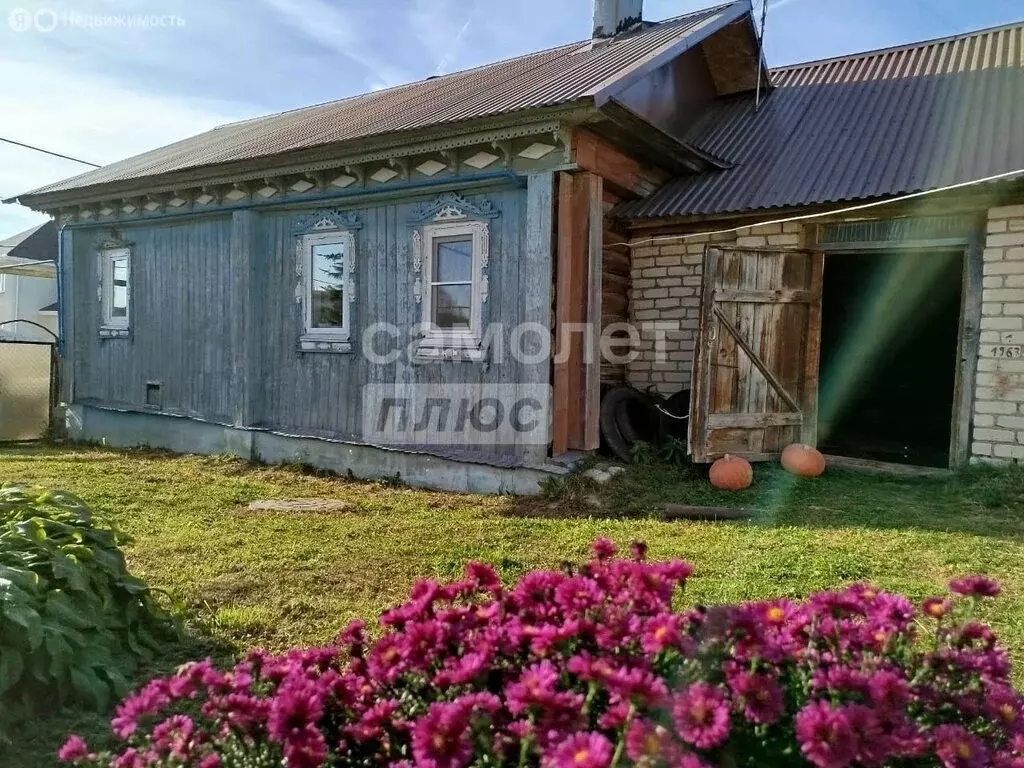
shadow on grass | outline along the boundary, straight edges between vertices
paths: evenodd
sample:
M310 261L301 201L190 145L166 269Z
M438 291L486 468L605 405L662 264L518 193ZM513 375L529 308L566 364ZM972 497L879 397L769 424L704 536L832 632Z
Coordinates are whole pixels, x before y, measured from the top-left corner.
M749 490L733 493L715 490L708 481L706 468L699 466L678 467L654 463L631 467L601 487L576 473L555 484L544 497L511 499L505 513L513 516L559 518L647 518L660 516L666 503L749 509L752 513L750 521L721 524L829 528L915 529L954 532L1011 540L1024 539L1024 467L976 467L944 477L905 477L832 469L820 478L797 478L772 465L756 465L754 483Z
M56 756L60 747L72 732L85 738L91 748L101 749L110 744L112 738L109 723L117 702L115 701L107 712L98 712L83 708L70 707L36 718L24 724L11 745L0 746L0 766L23 768L54 768L59 765ZM233 663L235 656L232 648L204 636L186 634L177 642L164 644L150 661L141 663L131 679L133 689L137 689L153 678L171 674L179 666L189 661L210 657L221 665Z

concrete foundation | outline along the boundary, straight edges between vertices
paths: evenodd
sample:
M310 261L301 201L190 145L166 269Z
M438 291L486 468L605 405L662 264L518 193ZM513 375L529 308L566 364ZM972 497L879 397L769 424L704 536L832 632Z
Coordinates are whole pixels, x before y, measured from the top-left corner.
M116 447L154 447L184 453L207 455L227 454L270 464L301 463L342 474L350 473L358 478L373 479L399 476L407 485L460 492L534 495L539 493L542 479L566 473L562 467L501 467L457 461L435 456L306 436L288 435L271 431L239 428L172 415L112 409L76 404L67 409L67 434L73 440L89 441Z

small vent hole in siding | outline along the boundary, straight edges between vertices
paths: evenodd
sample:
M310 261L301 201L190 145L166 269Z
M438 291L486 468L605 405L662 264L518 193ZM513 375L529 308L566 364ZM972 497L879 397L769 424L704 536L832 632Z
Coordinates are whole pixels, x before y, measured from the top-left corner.
M161 386L159 382L146 382L145 406L158 409L162 408Z

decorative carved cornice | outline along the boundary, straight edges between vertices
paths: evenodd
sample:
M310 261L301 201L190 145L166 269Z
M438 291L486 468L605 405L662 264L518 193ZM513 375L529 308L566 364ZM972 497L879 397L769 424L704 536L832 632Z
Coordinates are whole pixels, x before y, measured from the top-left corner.
M427 221L446 221L466 218L483 219L491 219L500 215L500 211L494 207L492 202L485 198L478 204L472 203L453 191L441 195L431 201L418 204L413 210L409 218L410 224L417 224Z
M395 177L377 187L406 183L413 177L412 170L417 158L432 156L442 158L452 175L472 179L476 174L491 173L500 168L511 171L516 160L514 142L521 143L535 137L562 144L560 151L551 153L549 165L554 169L568 163L570 128L556 121L533 123L383 148L376 150L269 170L235 173L222 179L209 179L190 185L179 180L122 196L71 200L47 210L59 210L62 221L76 222L78 208L90 209L98 218L117 219L137 219L153 213L199 211L206 212L229 205L236 207L250 200L275 200L300 202L304 198L330 190L353 192L366 186L369 175L383 164L396 172ZM500 155L500 160L479 169L470 168L461 161L482 151ZM307 189L295 189L297 180L307 180L312 185ZM332 183L343 176L353 179L339 184ZM151 205L155 200L162 203L158 210ZM128 213L124 209L128 204L136 209ZM110 213L99 213L103 207L110 207Z
M114 249L131 248L135 243L124 240L117 231L116 229L109 228L101 231L97 234L94 240L94 249L100 252Z
M357 230L362 228L362 222L358 214L354 212L335 209L319 210L301 217L297 220L294 233L298 235L302 235L341 230Z

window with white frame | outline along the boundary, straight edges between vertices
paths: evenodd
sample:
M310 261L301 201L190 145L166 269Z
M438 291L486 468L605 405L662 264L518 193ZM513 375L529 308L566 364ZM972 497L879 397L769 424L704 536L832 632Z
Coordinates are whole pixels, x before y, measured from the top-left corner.
M131 271L130 262L130 248L119 248L105 249L101 251L101 299L103 318L103 327L111 329L128 329L130 320Z
M421 250L419 270L423 276L416 281L417 299L421 304L423 335L420 350L428 356L438 356L446 350L479 350L483 329L483 306L487 298L488 227L485 221L465 220L425 224L422 234L416 233L417 247Z
M0 293L4 293L6 290L6 273L0 273Z
M304 282L304 342L348 342L350 337L350 307L354 297L353 265L354 251L354 237L350 231L337 231L328 233L303 235L301 242Z

